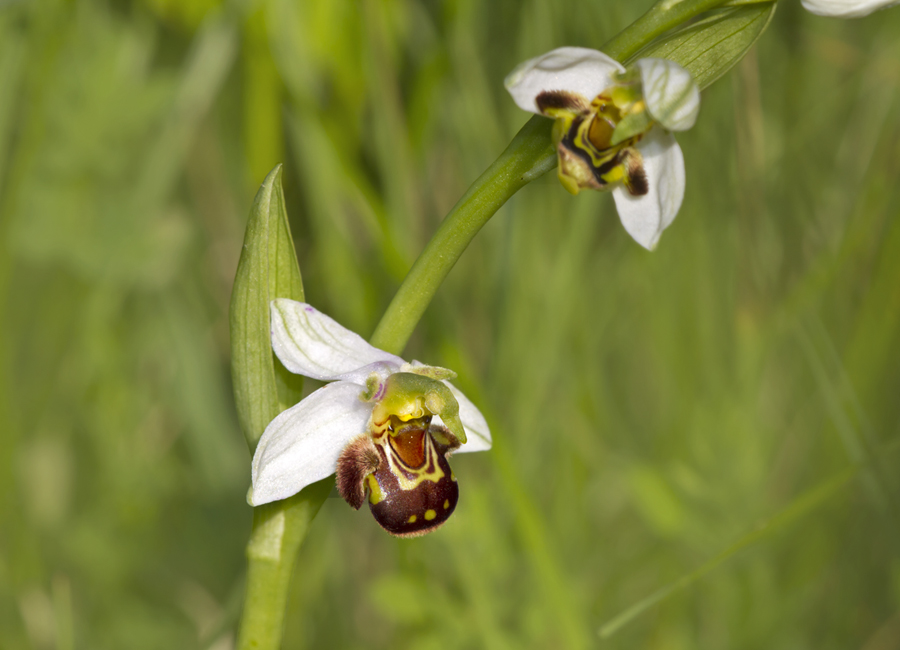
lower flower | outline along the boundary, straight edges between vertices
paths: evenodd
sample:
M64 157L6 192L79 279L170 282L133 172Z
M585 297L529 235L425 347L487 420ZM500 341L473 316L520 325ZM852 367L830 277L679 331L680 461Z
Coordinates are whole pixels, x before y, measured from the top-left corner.
M281 299L272 302L271 315L273 348L287 370L329 383L275 418L265 430L254 455L252 470L253 486L247 499L255 506L291 496L306 486L336 472L339 493L357 510L366 499L377 522L390 533L399 536L418 536L441 526L453 512L458 499L458 485L447 460L450 453L489 450L492 441L486 421L476 407L447 380L456 375L443 368L410 362L378 349L305 303Z

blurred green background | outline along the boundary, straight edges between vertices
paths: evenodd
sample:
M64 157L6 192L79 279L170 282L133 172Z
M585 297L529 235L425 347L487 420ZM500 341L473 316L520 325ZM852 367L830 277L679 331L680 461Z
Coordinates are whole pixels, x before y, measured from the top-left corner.
M521 191L476 239L429 309L406 356L457 369L461 387L485 409L494 430L495 450L454 460L462 491L458 512L443 530L420 540L396 541L337 497L327 500L297 560L284 648L729 648L886 650L900 648L900 81L900 8L857 21L818 19L785 0L755 52L705 93L698 125L681 136L689 185L679 217L651 255L622 230L608 194L567 195L552 173ZM599 46L650 6L650 0L494 0L264 1L221 7L213 0L78 1L0 1L0 609L0 647L44 649L231 648L243 590L244 548L250 525L248 452L237 426L229 385L227 306L251 198L269 168L284 161L287 201L309 301L368 336L413 259L449 208L527 119L503 91L502 77L520 61L561 45ZM597 631L627 609L673 583L677 588L623 626Z

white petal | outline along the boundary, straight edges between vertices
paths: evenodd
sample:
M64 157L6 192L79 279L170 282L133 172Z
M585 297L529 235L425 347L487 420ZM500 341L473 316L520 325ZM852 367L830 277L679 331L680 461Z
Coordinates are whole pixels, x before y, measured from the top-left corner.
M691 128L696 121L700 103L700 92L690 73L684 68L673 61L656 58L645 58L638 61L636 65L640 69L644 96L650 115L667 129L673 131L682 131Z
M451 390L459 405L459 415L467 436L467 442L457 449L455 453L484 451L491 448L492 442L490 431L486 420L477 407L458 389L447 381L443 381ZM443 424L437 415L432 421L435 424Z
M802 0L802 5L809 11L817 15L849 18L866 16L877 10L900 4L897 0Z
M649 188L648 194L641 196L631 196L624 186L618 186L612 191L621 222L626 230L639 244L651 250L655 247L663 230L671 224L677 214L682 202L685 186L685 172L682 152L674 137L659 127L654 127L637 146L642 155Z
M358 399L362 388L356 384L338 381L324 386L293 407L281 413L268 425L259 442L252 463L252 477L253 485L250 503L255 506L292 496L308 485L334 473L338 457L349 441L365 431L372 411L372 406Z
M615 60L596 50L577 47L562 47L525 62L514 69L505 79L505 85L518 106L524 110L540 114L534 99L543 91L566 91L580 95L589 102L604 90L613 84L611 76L615 73L624 71L623 67Z
M273 349L286 368L292 372L324 381L339 379L360 380L360 369L381 362L394 371L403 364L403 360L396 356L369 345L365 340L308 304L286 299L276 299L271 302L271 329Z

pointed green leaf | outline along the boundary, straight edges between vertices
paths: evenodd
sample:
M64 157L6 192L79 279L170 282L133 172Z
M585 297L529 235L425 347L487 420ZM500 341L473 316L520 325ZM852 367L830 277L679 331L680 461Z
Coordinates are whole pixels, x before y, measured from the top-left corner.
M281 181L282 169L279 164L266 178L255 197L246 229L244 243L234 282L230 310L233 386L240 425L252 451L269 422L280 412L300 399L302 377L287 372L273 354L270 339L269 304L272 299L280 297L303 301L304 292L285 207Z
M728 7L710 12L699 21L664 36L637 53L631 60L649 57L665 58L674 61L690 71L701 90L709 86L734 66L746 53L766 29L775 11L776 2L740 2Z

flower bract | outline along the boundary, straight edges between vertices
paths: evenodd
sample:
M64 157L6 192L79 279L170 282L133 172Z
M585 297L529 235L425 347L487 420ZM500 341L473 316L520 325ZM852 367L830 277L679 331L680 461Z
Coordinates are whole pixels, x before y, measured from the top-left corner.
M252 487L248 500L254 506L290 497L308 485L337 472L339 492L356 509L367 497L375 519L393 535L420 535L443 523L455 508L458 489L446 457L452 452L486 451L491 446L490 430L478 408L447 380L455 376L450 370L407 361L375 347L308 304L280 298L271 303L272 348L289 371L329 383L276 417L267 427L259 442L252 463Z
M689 72L672 61L652 58L641 59L628 69L601 52L586 48L564 47L527 61L516 68L506 79L506 86L519 108L555 119L554 135L559 161L558 177L566 189L576 194L582 189L611 190L623 225L635 240L648 249L654 248L663 230L671 224L678 212L684 195L685 175L682 152L671 132L687 130L693 126L699 110L699 90Z

